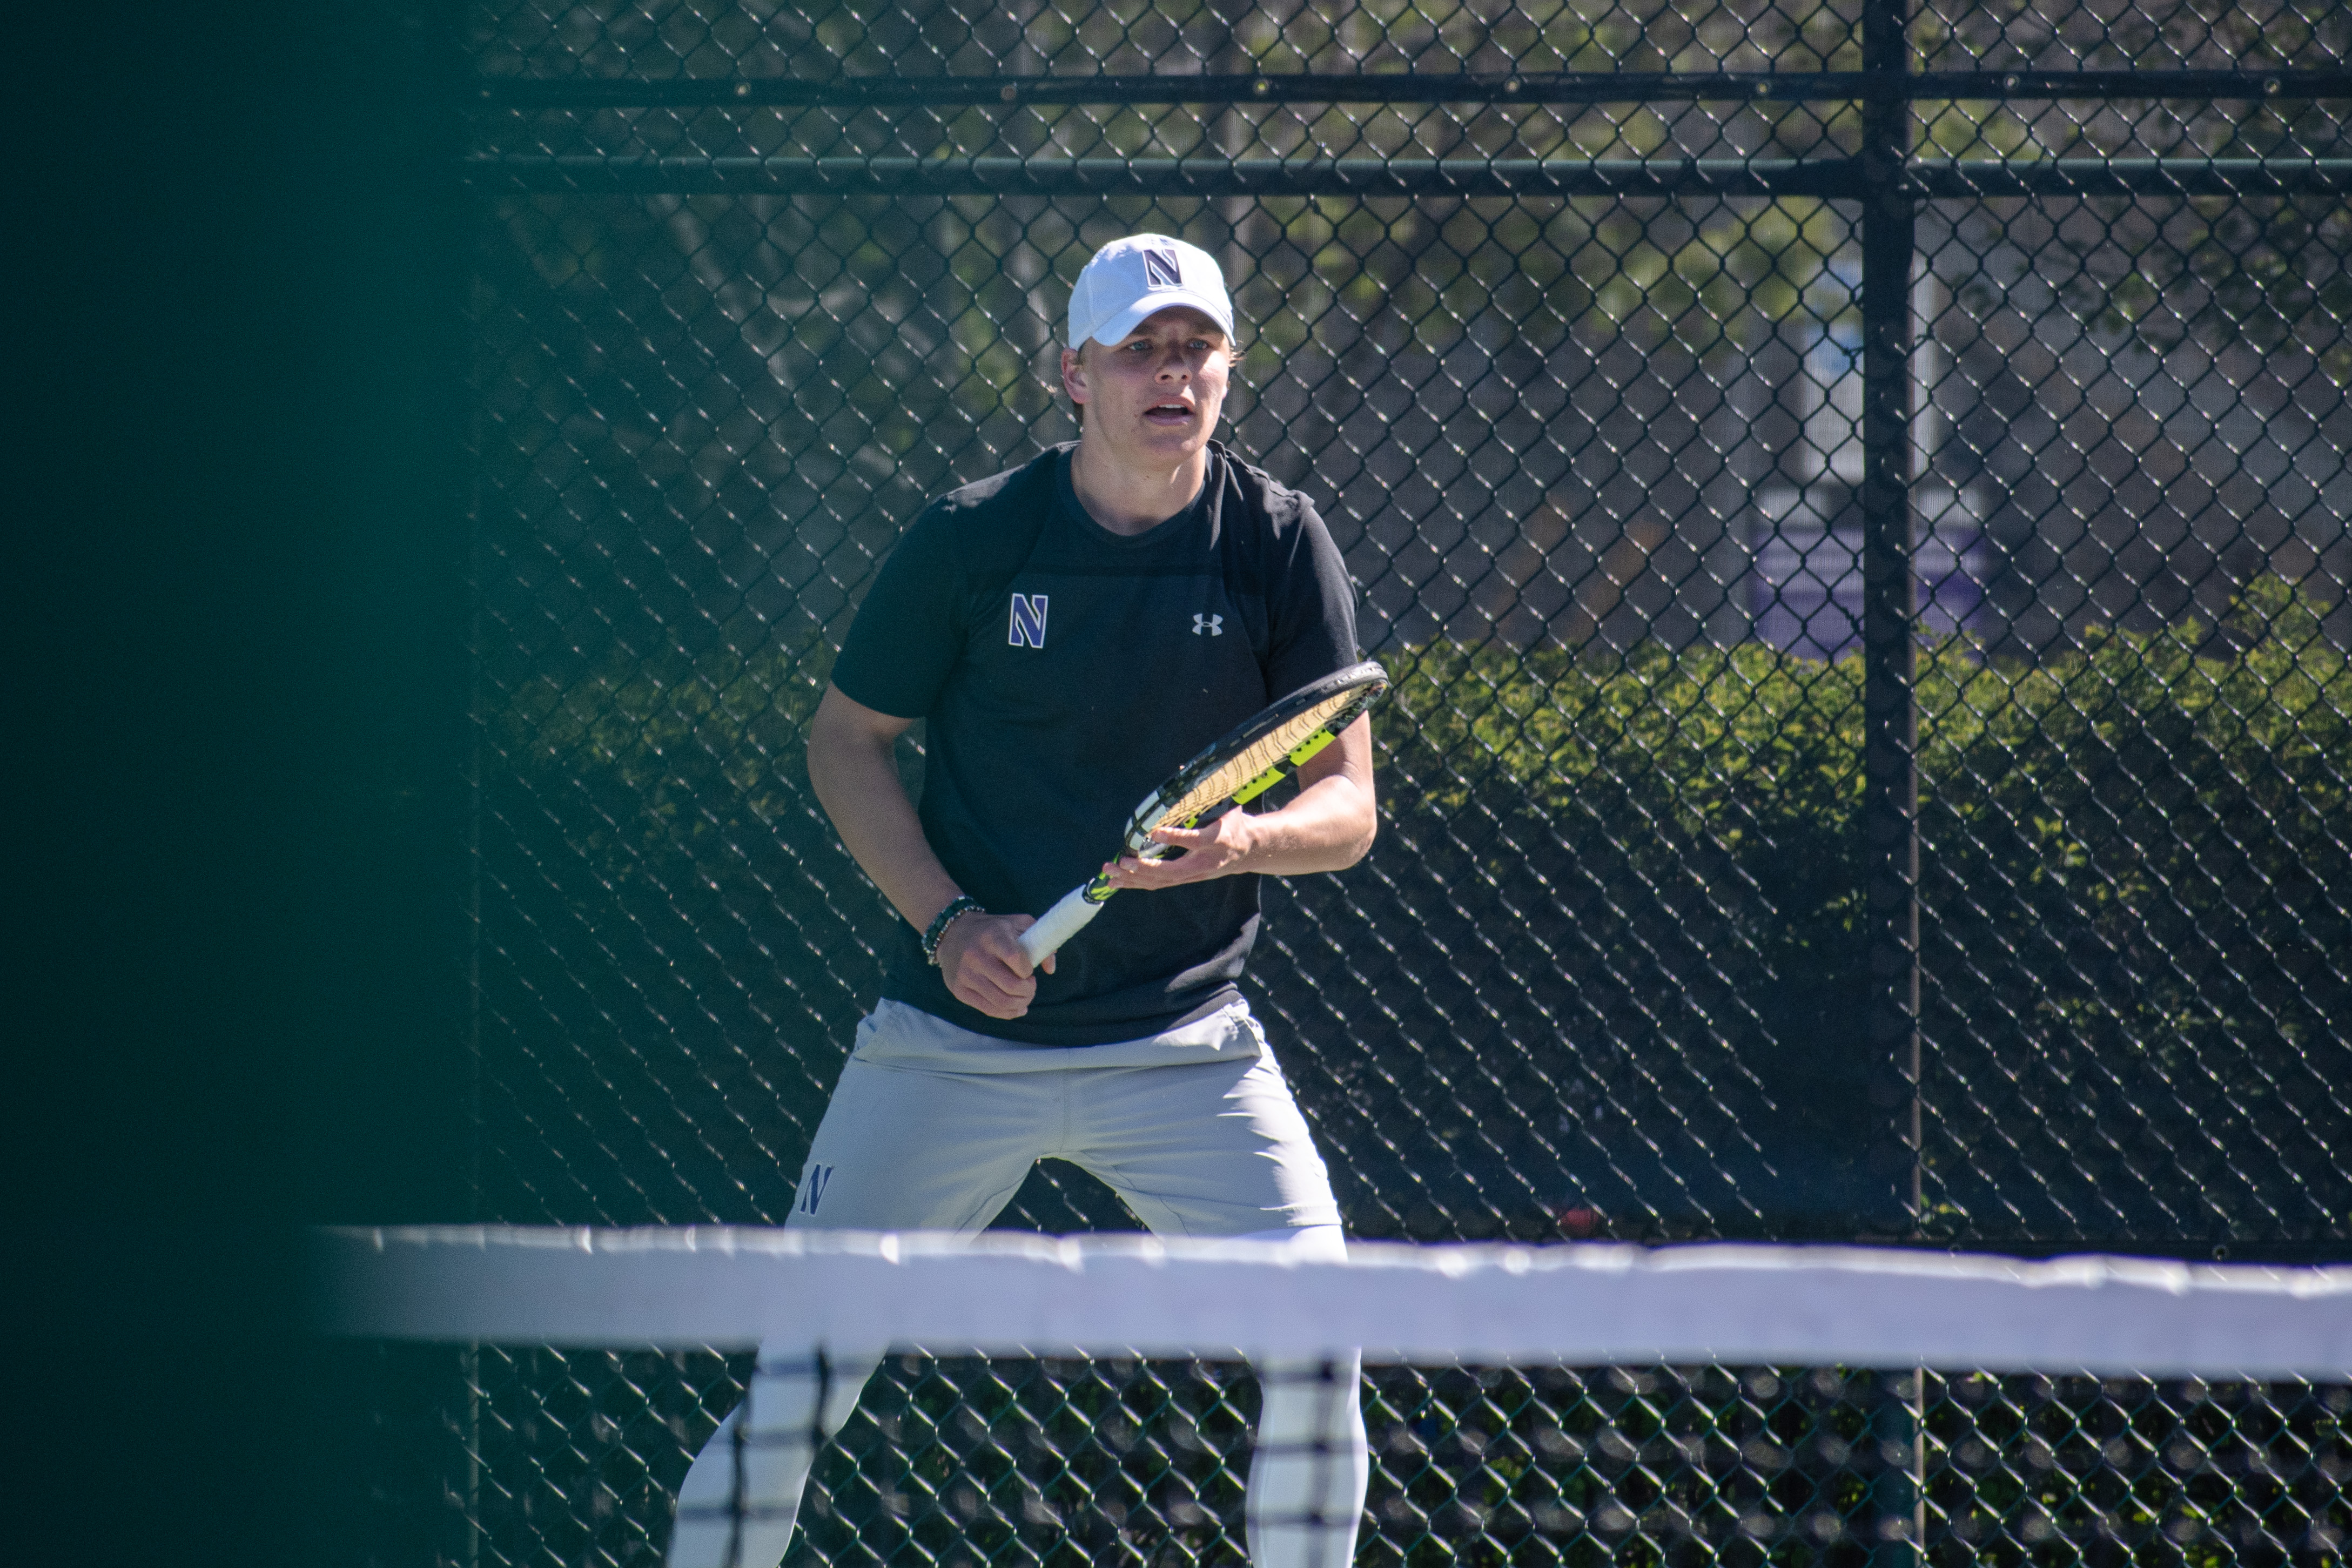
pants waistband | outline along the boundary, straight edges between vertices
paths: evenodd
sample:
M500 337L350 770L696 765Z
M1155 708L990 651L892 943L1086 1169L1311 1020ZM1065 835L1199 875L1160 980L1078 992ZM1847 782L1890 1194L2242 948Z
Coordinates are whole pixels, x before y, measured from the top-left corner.
M1237 1000L1201 1019L1147 1039L1078 1047L1041 1047L1009 1041L967 1030L895 999L885 999L857 1026L853 1057L876 1065L986 1073L1119 1069L1253 1061L1266 1053L1265 1035L1244 1001Z

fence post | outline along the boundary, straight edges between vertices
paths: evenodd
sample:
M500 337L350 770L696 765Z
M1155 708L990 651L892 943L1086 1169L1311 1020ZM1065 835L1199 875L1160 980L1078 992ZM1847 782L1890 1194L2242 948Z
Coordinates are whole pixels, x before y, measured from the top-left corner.
M1916 1236L1920 1212L1920 1004L1915 621L1916 616L1911 287L1916 253L1916 206L1906 182L1911 108L1900 80L1908 65L1906 0L1868 0L1864 15L1863 63L1866 79L1861 152L1864 194L1861 295L1864 339L1863 522L1864 704L1864 873L1867 953L1870 1088L1866 1235ZM1923 1377L1916 1372L1879 1377L1870 1435L1877 1453L1868 1521L1873 1568L1915 1568L1924 1553Z
M1865 13L1864 67L1872 78L1864 119L1864 200L1861 293L1864 340L1863 527L1864 694L1864 862L1874 1135L1868 1152L1874 1205L1863 1228L1880 1237L1910 1236L1916 1228L1919 1205L1919 956L1915 624L1917 601L1914 553L1911 277L1916 252L1916 206L1905 183L1909 110L1896 80L1905 66L1902 0L1872 0Z

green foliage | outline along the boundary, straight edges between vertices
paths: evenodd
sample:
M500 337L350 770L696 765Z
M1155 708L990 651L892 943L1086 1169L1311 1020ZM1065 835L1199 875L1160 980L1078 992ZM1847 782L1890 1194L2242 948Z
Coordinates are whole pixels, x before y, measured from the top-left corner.
M2061 290L2068 306L2113 338L2132 334L2160 353L2191 338L2212 351L2240 341L2268 354L2304 341L2315 350L2326 374L2339 387L2352 378L2352 350L2343 340L2352 319L2352 280L2341 263L2352 230L2352 205L2336 199L2296 198L2194 199L2184 204L2160 241L2132 249L2130 272L2107 283L2086 267Z
M1939 881L2065 893L2084 916L2222 901L2254 885L2275 890L2331 852L2348 804L2344 759L2352 757L2352 663L2320 634L2320 606L2274 579L2255 584L2220 629L2188 621L2160 633L2097 632L2082 650L2015 669L1986 664L1958 638L1921 649L1918 664L1920 792ZM1757 644L1672 651L1653 643L1606 664L1556 645L1528 652L1438 643L1393 659L1399 683L1387 732L1400 766L1429 809L1452 817L1501 793L1564 832L1594 827L1639 862L1685 861L1696 852L1726 857L1741 885L1785 891L1797 866L1846 866L1862 800L1862 664L1856 655L1828 664ZM1851 892L1824 890L1816 913L1851 914ZM2236 865L2223 875L2212 852L2222 841Z
M1440 880L1482 891L1477 915L1490 921L1498 907L1551 941L1549 962L1511 955L1573 1062L1621 1060L1659 1064L1608 1084L1606 1096L1634 1104L1654 1097L1670 1108L1699 1090L1716 1096L1758 1146L1747 1153L1716 1141L1708 1157L1730 1169L1761 1234L1848 1234L1873 1200L1861 1157L1869 1144L1857 820L1862 801L1860 664L1797 660L1764 645L1676 651L1649 643L1609 664L1563 649L1425 647L1394 662L1400 687L1382 730L1391 742L1397 835L1449 864Z
M1718 831L1727 847L1752 842L1762 821L1795 817L1808 832L1836 828L1859 797L1860 669L1855 660L1827 666L1760 645L1680 651L1646 643L1606 666L1553 644L1528 652L1439 643L1392 661L1399 675L1393 711L1407 717L1399 750L1414 754L1403 771L1434 784L1423 797L1443 810L1460 810L1473 793L1507 783L1555 819L1589 805L1596 793L1625 800L1655 824L1685 837Z
M588 810L566 812L572 847L615 886L644 875L650 856L684 853L708 875L714 865L741 863L739 855L708 853L801 810L802 732L824 687L834 652L812 629L796 646L762 646L749 653L725 643L692 657L672 646L642 653L614 644L589 670L562 682L543 672L517 686L486 721L490 743L516 776L530 781L541 802L587 804Z
M1397 771L1421 782L1427 806L1457 819L1478 799L1528 824L1507 837L1517 845L1557 841L1564 860L1623 890L1612 902L1622 909L1654 902L1685 930L1700 930L1718 968L1764 971L1736 977L1727 988L1769 1034L1776 1009L1785 1028L1816 1036L1852 1011L1858 870L1855 850L1862 787L1861 667L1855 659L1825 665L1759 644L1676 651L1649 643L1606 665L1553 645L1525 653L1446 645L1421 649L1401 661L1396 707L1411 723ZM1631 952L1603 961L1611 974L1628 978L1653 967Z
M2174 1168L2235 1137L2253 1150L2324 1138L2329 1076L2343 1068L2340 1021L2352 998L2341 955L2350 951L2352 664L2320 634L2321 607L2284 582L2252 585L2221 627L2187 622L2154 634L2108 632L2033 666L1989 665L1959 639L1920 649L1917 671L1926 1031L1952 1145L1928 1153L1948 1213L1991 1221L2002 1208L1962 1148L1975 1118L2003 1137L2047 1136L2086 1168L2073 1201L2062 1159L2023 1161L2068 1212L2126 1205L2095 1166ZM1607 664L1572 652L1431 645L1392 660L1400 685L1382 733L1430 838L1458 843L1499 886L1518 872L1555 888L1599 883L1599 900L1560 899L1559 913L1615 923L1582 987L1720 988L1715 1022L1759 1071L1790 1135L1829 1146L1857 1086L1825 1063L1868 1058L1860 1021L1867 995L1861 928L1862 669L1858 656L1826 664L1753 644L1729 650L1643 647ZM2151 1224L2265 1224L2258 1188L2180 1173ZM1677 935L1706 956L1703 967L1659 956Z
M1646 643L1609 663L1552 644L1528 652L1440 643L1391 657L1398 682L1386 730L1409 775L1432 781L1423 798L1449 811L1462 809L1475 791L1505 782L1555 815L1598 792L1631 791L1659 821L1740 848L1760 822L1841 833L1860 800L1862 665L1857 654L1829 664L1759 644L1675 651ZM2187 621L2161 632L2094 632L2082 650L2030 665L1989 666L1958 637L1922 648L1917 670L1923 795L2002 777L2021 768L2078 779L2059 758L2086 747L2112 753L2142 732L2195 743L2222 771L2197 784L2206 799L2234 782L2282 809L2294 799L2321 816L2343 805L2346 780L2330 761L2342 761L2352 713L2352 663L2321 635L2321 608L2294 586L2268 578L2252 585L2221 628Z
M2024 1092L2040 1124L2020 1129L2172 1171L2157 1225L2273 1227L2280 1195L2237 1166L2327 1157L2335 1089L2346 1068L2341 1021L2352 995L2342 956L2352 951L2347 763L2352 757L2352 664L2321 636L2319 607L2284 583L2257 582L2217 629L2189 622L2153 635L2103 634L2069 657L2016 672L1941 664L1923 685L1924 902L1934 923L1929 1033L1971 1040ZM2085 1189L2081 1202L2114 1210L2115 1197Z

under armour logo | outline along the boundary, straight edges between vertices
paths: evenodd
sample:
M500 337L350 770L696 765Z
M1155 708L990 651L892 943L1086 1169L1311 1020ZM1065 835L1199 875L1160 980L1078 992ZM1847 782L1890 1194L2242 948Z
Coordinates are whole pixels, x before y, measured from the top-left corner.
M1027 595L1015 593L1011 596L1011 605L1008 641L1012 646L1025 646L1042 650L1045 646L1047 612L1047 596L1044 594Z
M1192 617L1192 631L1195 635L1204 634L1212 636L1222 635L1222 615L1195 613Z
M1141 251L1148 289L1177 288L1181 286L1181 264L1175 252L1148 246Z
M804 1179L802 1197L798 1207L801 1212L813 1216L816 1214L819 1203L834 1172L834 1167L822 1165L813 1165Z

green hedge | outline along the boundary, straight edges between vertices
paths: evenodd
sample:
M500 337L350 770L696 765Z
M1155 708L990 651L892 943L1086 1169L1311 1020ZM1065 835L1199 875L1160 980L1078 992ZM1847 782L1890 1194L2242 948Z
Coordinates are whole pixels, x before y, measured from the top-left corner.
M1928 1177L1936 1224L1949 1234L2352 1237L2347 1153L2352 875L2352 664L2320 635L2319 607L2283 583L2252 588L2225 623L2144 634L2105 631L2035 666L1990 665L1958 638L1921 649L1918 669ZM1867 1203L1873 1177L1853 1166L1867 1118L1859 855L1863 672L1857 656L1825 664L1754 644L1724 651L1641 647L1622 657L1436 645L1392 658L1400 684L1386 730L1396 777L1418 781L1404 810L1473 877L1500 890L1540 881L1553 909L1586 931L1581 983L1630 991L1683 987L1758 1080L1778 1123L1778 1155Z

